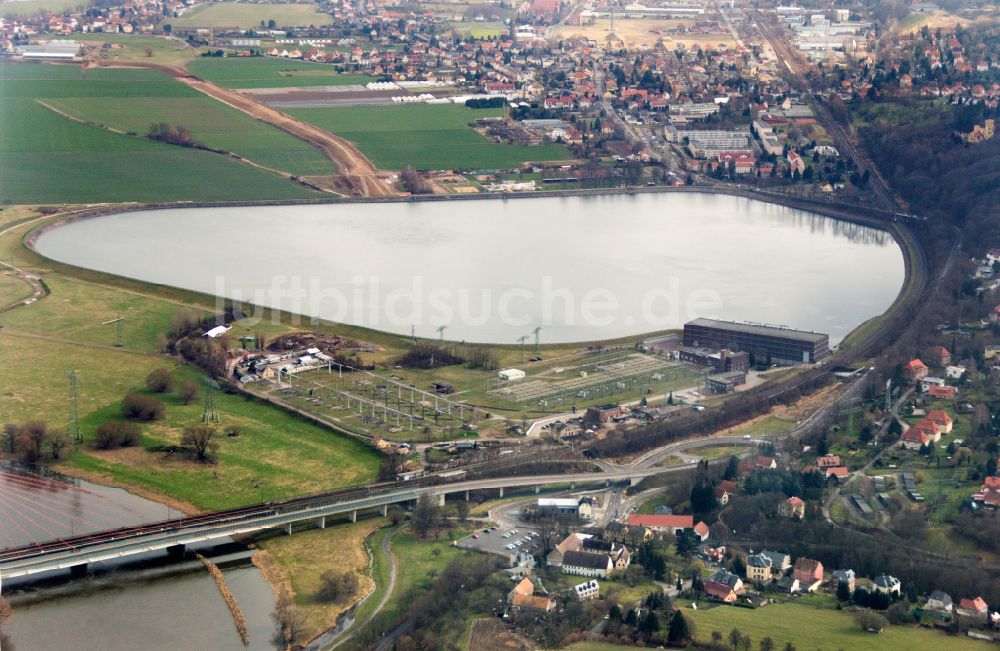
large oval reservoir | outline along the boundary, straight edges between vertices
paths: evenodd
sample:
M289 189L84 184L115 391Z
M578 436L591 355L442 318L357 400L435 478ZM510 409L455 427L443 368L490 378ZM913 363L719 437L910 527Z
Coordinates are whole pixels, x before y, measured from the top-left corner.
M43 233L35 245L43 255L78 266L235 299L304 315L402 334L480 342L511 343L539 328L541 342L596 341L678 327L694 317L709 317L786 326L827 333L835 344L861 323L889 308L905 278L902 252L888 232L768 203L723 195L671 193L484 200L174 209L125 213L78 221Z

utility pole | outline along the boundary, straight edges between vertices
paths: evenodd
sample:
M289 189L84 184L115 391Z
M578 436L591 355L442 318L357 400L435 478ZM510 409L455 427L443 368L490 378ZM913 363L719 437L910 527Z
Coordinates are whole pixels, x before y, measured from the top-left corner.
M527 334L522 336L518 338L520 344L521 356L521 363L523 364L525 360L525 344L528 338Z
M116 340L115 347L124 347L124 335L123 328L124 318L119 312L116 324Z
M443 333L447 326L445 325L441 325L436 329L439 335L439 340L443 345Z
M218 413L214 395L218 385L214 380L206 379L204 383L205 385L205 398L202 422L206 423L210 422L218 424L221 420Z
M541 326L536 326L533 332L534 334L534 351L537 356L539 349L539 333L541 329Z
M79 421L78 406L78 379L74 369L67 372L70 385L70 403L69 418L67 432L77 443L81 443L83 439Z

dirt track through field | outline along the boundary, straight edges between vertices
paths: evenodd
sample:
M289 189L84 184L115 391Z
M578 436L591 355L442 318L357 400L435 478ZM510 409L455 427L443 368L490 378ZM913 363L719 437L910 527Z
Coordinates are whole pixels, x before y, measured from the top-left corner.
M234 90L226 89L201 79L181 68L163 64L135 62L98 61L97 65L104 67L135 67L155 69L163 72L200 92L321 149L324 153L337 167L348 192L367 197L382 197L393 196L397 193L386 181L379 177L376 168L352 143L317 127L293 118L273 108L264 105Z

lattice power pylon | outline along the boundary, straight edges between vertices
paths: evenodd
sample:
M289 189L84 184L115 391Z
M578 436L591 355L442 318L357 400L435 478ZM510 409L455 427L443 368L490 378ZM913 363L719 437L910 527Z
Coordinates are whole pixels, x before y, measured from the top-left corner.
M79 422L78 403L78 378L75 371L71 370L66 373L69 379L70 390L69 397L69 413L67 433L76 442L82 442L82 433Z
M213 380L207 378L204 383L205 385L205 398L202 423L220 423L221 421L217 408L215 398L215 390L219 388L217 383Z

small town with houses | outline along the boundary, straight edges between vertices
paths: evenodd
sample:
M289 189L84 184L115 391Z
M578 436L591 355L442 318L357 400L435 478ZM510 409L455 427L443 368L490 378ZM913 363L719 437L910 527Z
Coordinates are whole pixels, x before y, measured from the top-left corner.
M274 107L395 103L470 103L510 107L507 119L477 119L471 126L493 142L531 145L554 143L566 145L578 163L540 164L456 178L451 173L471 170L420 170L432 186L461 192L583 188L623 184L686 184L728 181L796 195L852 197L863 202L871 191L854 146L843 139L828 112L844 114L848 104L915 95L995 112L1000 94L1000 45L987 28L922 29L894 39L881 31L878 11L866 7L815 9L780 5L752 11L740 3L707 7L698 4L630 5L611 12L604 5L537 0L512 8L486 4L458 15L399 2L322 3L334 21L327 27L264 26L245 29L172 27L172 22L198 6L192 2L152 0L78 12L0 18L0 52L23 59L100 61L119 46L94 34L137 34L187 40L211 56L266 57L311 62L372 79L363 87L291 90L286 93L252 95ZM818 116L808 93L782 76L778 34L819 70L808 79L825 96L827 109ZM975 144L993 138L995 120L988 117L970 122L960 136ZM486 23L499 26L485 37L474 38L464 31ZM615 14L622 33L597 29Z
M53 7L55 0L0 0L0 99L26 112L148 147L223 159L267 176L281 194L266 204L390 201L407 207L482 197L507 207L611 190L618 196L725 194L739 202L771 201L800 230L825 229L859 247L899 247L900 291L886 311L842 336L779 324L688 314L668 330L587 343L548 343L549 324L495 345L450 340L442 323L434 333L368 330L295 315L253 331L235 299L191 300L195 316L163 316L181 302L168 286L123 290L164 310L100 320L100 337L86 346L0 305L0 341L67 347L48 359L58 374L58 410L66 436L35 437L37 420L5 424L1 464L33 451L76 487L92 481L166 498L165 530L177 523L203 531L201 518L226 527L226 544L246 545L271 610L247 620L205 558L245 648L619 651L633 647L715 651L935 649L982 651L1000 643L1000 224L993 211L1000 159L1000 7L995 0L116 0ZM139 106L154 113L176 101L255 119L238 135L252 153L192 141L183 126L105 124ZM4 262L0 281L26 282L17 310L67 291L66 266L31 251ZM34 227L81 210L119 210L105 195L26 208L6 200L0 234L11 232L28 245ZM104 361L76 377L78 348L132 356L136 369L158 356L175 371L157 387L153 369L126 396ZM552 250L549 262L559 268L629 251L639 234L627 231L595 243L595 251ZM101 98L115 109L93 115L87 84L106 73L121 97ZM0 466L0 517L8 494L43 484ZM173 203L153 195L146 206L189 207L258 201L209 195ZM765 239L739 244L764 267L783 242ZM351 109L358 123L345 134L318 112ZM32 597L15 592L13 626L31 620ZM24 647L0 606L0 645ZM62 554L70 533L18 554ZM65 571L103 581L104 558ZM791 312L815 312L823 296L804 291ZM158 319L159 331L137 344L132 323ZM65 79L19 78L25 70L73 70ZM92 290L90 276L62 304L69 311ZM0 406L20 413L31 403L11 390ZM125 403L138 394L152 411L129 415ZM88 390L113 386L117 393L97 406ZM240 264L262 269L267 252L253 251ZM147 80L164 96L132 97ZM20 96L21 89L49 87L53 97ZM293 155L255 141L267 132ZM377 123L383 109L411 123ZM155 527L129 527L129 535L148 536ZM16 154L32 170L35 151ZM297 159L312 152L318 172ZM26 508L44 511L57 497Z

